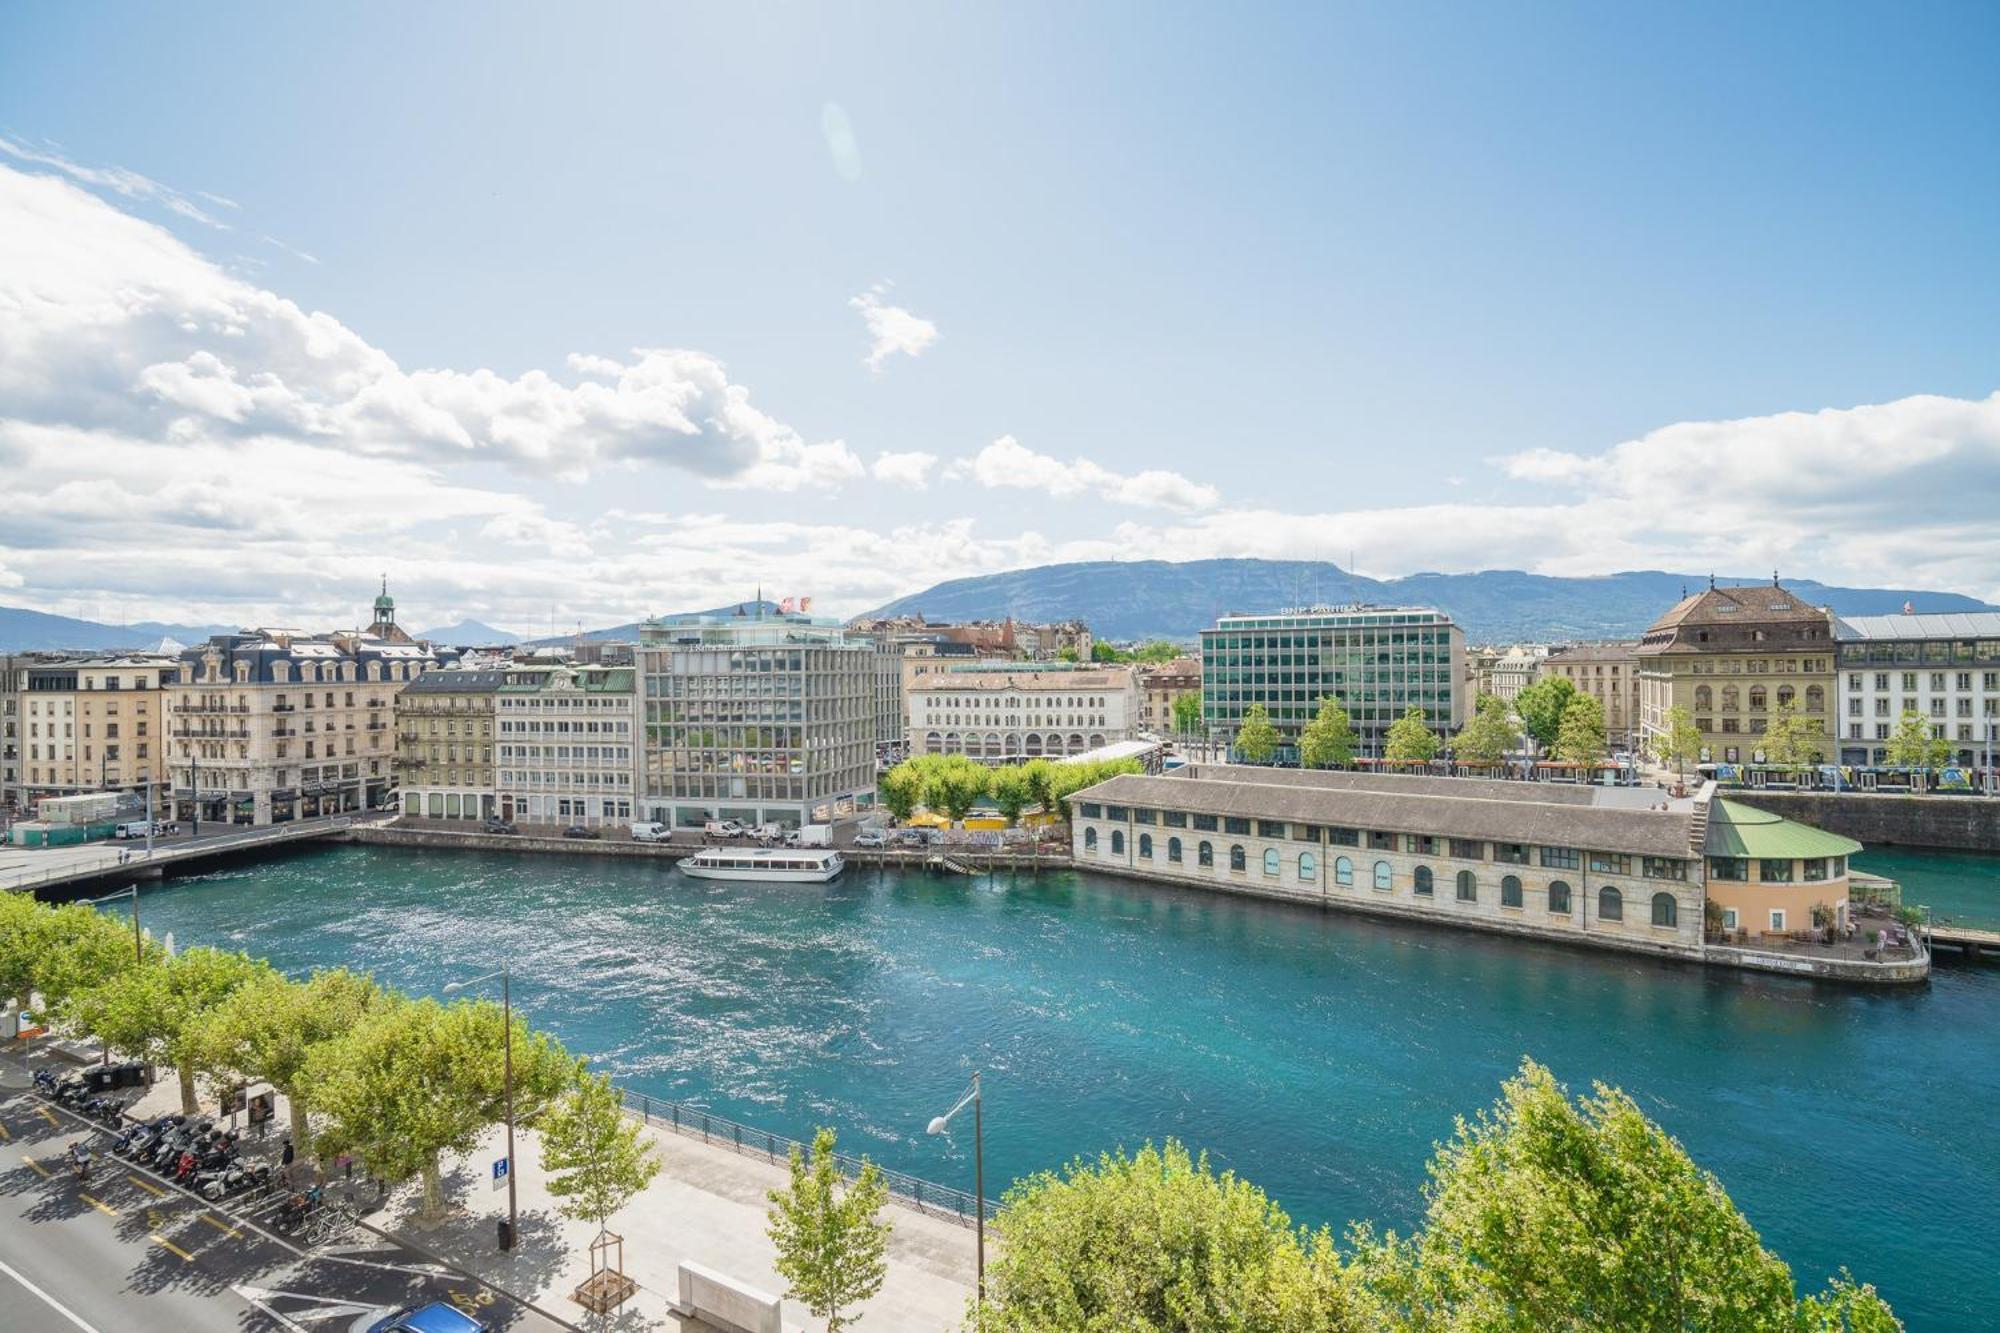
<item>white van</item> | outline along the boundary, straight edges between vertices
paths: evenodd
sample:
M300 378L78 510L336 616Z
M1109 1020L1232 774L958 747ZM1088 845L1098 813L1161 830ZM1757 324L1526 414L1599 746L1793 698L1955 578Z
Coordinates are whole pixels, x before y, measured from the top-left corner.
M745 832L744 826L736 820L712 820L705 823L703 832L706 836L715 837L731 838L739 836Z
M672 834L668 825L657 822L636 822L631 825L631 836L634 841L647 842L661 842L670 841Z
M789 846L805 848L810 847L829 847L832 843L832 831L830 825L820 824L807 824L786 835L785 841Z

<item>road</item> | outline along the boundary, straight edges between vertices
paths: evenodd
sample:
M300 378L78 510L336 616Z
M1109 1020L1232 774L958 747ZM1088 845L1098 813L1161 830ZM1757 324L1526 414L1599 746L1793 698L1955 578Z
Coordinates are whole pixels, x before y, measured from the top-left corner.
M91 867L113 872L145 866L146 848L144 840L113 840L50 848L28 848L0 843L0 887L32 886L48 876ZM195 848L207 851L268 839L273 833L333 828L368 819L389 817L388 812L358 812L343 816L329 816L278 825L253 827L204 822L197 839L184 823L176 833L154 839L155 853L166 860ZM129 864L120 865L120 854L130 857Z
M559 1333L565 1326L364 1227L310 1250L261 1224L257 1207L240 1209L207 1203L109 1155L110 1137L22 1088L19 1062L9 1062L0 1096L0 1308L7 1333L208 1333L266 1333L357 1333L397 1307L443 1299L471 1312L493 1328L528 1333ZM88 1182L75 1181L63 1158L66 1146L81 1137L93 1144L94 1164Z

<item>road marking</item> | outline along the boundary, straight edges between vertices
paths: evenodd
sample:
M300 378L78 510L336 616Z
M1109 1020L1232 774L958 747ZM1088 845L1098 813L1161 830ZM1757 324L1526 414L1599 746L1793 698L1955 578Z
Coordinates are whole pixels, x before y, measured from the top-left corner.
M192 1262L194 1255L183 1249L156 1233L151 1233L149 1237L154 1242L188 1262Z
M52 1173L32 1157L24 1155L23 1162L39 1174L42 1178L47 1179L52 1178Z
M157 1197L164 1197L168 1191L145 1180L135 1173L127 1171L127 1176L131 1183Z
M13 1136L4 1123L0 1123L0 1141L4 1141L11 1142Z
M4 1272L16 1282L85 1333L101 1333L94 1326L88 1323L5 1262L0 1260L0 1272Z
M117 1217L117 1211L102 1201L87 1193L80 1193L83 1199L101 1212L108 1216Z
M235 1228L221 1221L209 1213L205 1212L199 1215L199 1220L210 1225L232 1237L240 1238L242 1233Z
M54 1126L60 1127L60 1122L54 1113L47 1106L38 1106L37 1109L39 1113L47 1119L48 1123Z

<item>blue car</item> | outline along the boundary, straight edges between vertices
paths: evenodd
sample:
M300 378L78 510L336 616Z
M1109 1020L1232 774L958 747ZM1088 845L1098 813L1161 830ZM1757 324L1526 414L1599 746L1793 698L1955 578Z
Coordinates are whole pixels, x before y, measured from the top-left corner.
M408 1307L390 1315L370 1326L367 1333L491 1333L489 1326L467 1315L448 1303L435 1302L421 1307Z

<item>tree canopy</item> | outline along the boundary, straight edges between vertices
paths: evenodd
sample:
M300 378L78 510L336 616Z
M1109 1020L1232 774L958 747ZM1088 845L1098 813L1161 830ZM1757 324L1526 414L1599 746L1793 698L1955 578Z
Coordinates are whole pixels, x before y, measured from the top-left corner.
M1177 734L1191 736L1201 732L1203 724L1203 711L1200 693L1190 691L1176 695L1172 702L1174 728Z
M1438 737L1428 728L1422 708L1412 706L1390 726L1385 738L1384 757L1389 760L1427 762L1436 756L1439 746Z
M619 1211L657 1175L662 1165L636 1121L623 1113L621 1096L606 1075L592 1074L583 1058L575 1062L570 1087L545 1112L537 1125L548 1191L558 1199L558 1211L572 1219L594 1221L602 1232L610 1216Z
M1552 675L1540 678L1522 689L1514 699L1514 707L1527 734L1543 752L1551 750L1558 742L1563 721L1570 705L1580 693L1571 679Z
M1033 791L1024 768L1020 766L1008 766L993 771L991 783L991 797L996 808L1010 826L1015 824L1023 811L1033 801Z
M877 1294L886 1274L885 1252L890 1226L877 1216L887 1199L887 1187L879 1168L866 1160L855 1179L845 1183L835 1155L835 1131L823 1127L816 1133L809 1160L796 1143L790 1151L788 1188L769 1190L768 1234L777 1251L775 1267L810 1313L825 1320L828 1333L836 1333L852 1322L846 1311Z
M1929 723L1919 711L1912 709L1905 711L1886 745L1886 756L1891 765L1918 767L1939 767L1949 763L1952 752L1951 742L1946 738L1934 736Z
M1461 763L1490 766L1501 763L1517 741L1517 733L1506 702L1491 694L1481 694L1478 699L1472 716L1453 741L1453 756Z
M1262 764L1269 761L1279 747L1280 737L1271 721L1266 707L1260 703L1253 703L1245 711L1234 742L1234 750L1239 759L1252 764Z
M1602 701L1592 695L1579 693L1566 706L1557 738L1553 747L1553 755L1562 762L1578 764L1595 764L1605 760L1608 750L1606 727Z
M196 1113L196 1075L209 1068L202 1060L201 1022L237 988L272 973L267 964L243 954L196 946L169 958L150 960L144 967L128 967L74 999L76 1019L110 1046L134 1058L174 1066L179 1078L183 1114Z
M1652 748L1658 762L1675 764L1678 772L1684 775L1686 764L1699 758L1701 747L1701 735L1688 708L1680 704L1668 708L1663 718L1663 730L1652 737Z
M295 981L273 971L251 977L201 1017L194 1040L200 1050L198 1063L208 1070L232 1070L248 1078L265 1081L287 1098L293 1139L302 1151L310 1151L309 1100L303 1077L312 1051L359 1026L373 1009L389 1001L370 976L339 968L316 972L306 981Z
M1301 764L1307 768L1326 768L1350 765L1354 760L1358 741L1348 713L1335 697L1323 696L1316 717L1302 729L1299 743Z
M1794 702L1787 700L1778 704L1768 726L1763 748L1772 763L1789 766L1800 766L1816 762L1823 754L1825 742L1819 721L1799 714Z

